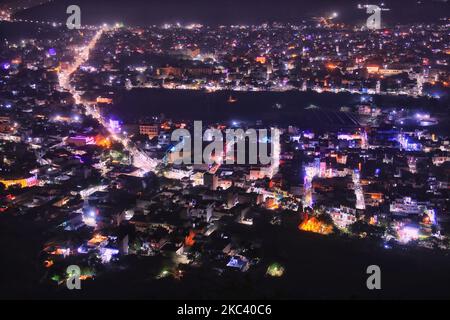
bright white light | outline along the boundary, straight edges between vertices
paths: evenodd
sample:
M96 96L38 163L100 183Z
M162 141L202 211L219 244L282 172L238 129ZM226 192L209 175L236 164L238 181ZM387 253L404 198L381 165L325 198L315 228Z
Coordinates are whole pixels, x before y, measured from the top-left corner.
M417 228L413 227L405 226L407 227L403 227L399 232L399 241L403 243L407 243L413 240L417 240L419 237L419 231Z

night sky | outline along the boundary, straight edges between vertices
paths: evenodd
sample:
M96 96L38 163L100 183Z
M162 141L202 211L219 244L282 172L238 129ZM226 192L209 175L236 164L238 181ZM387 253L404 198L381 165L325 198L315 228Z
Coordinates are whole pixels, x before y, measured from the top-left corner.
M75 2L81 7L82 13L82 23L89 24L97 24L103 22L123 22L127 24L146 25L176 22L187 23L196 22L206 24L236 24L240 23L249 24L275 21L284 22L297 22L308 17L339 12L339 20L348 23L362 23L367 17L364 10L357 9L357 3L382 3L378 1L336 0L282 0L272 1L250 0L224 0L220 1L210 0L129 0L125 1L111 0L79 0ZM432 21L449 14L450 10L450 2L443 0L387 0L383 2L391 11L382 13L384 21L387 25L394 23ZM52 19L62 21L66 20L65 8L74 2L73 0L58 0L29 10L19 16L26 17Z

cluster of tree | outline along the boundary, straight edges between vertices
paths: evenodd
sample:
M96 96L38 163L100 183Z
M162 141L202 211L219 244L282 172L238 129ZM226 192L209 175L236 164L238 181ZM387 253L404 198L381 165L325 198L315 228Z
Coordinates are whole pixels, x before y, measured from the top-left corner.
M384 227L372 225L362 220L359 220L350 225L348 230L354 234L365 234L368 236L376 237L380 237L384 235L385 231Z

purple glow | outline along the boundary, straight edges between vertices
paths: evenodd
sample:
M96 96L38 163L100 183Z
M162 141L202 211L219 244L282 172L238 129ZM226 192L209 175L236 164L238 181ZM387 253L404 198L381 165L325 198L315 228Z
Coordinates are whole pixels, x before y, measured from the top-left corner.
M80 156L76 156L74 157L80 161L80 163L82 163L83 165L84 162Z

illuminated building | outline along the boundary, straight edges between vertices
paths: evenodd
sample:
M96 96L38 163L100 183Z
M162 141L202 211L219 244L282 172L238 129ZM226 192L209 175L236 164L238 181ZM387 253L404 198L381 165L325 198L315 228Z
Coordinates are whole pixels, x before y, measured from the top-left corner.
M11 117L5 116L0 116L0 133L11 133L15 129L13 124L11 123L10 118Z
M421 73L419 76L418 74L417 81L416 90L416 94L420 96L421 95L423 95L423 89L424 77Z
M0 183L2 183L7 188L11 187L12 186L19 186L22 188L30 187L38 185L39 181L36 176L33 176L28 178L14 179L4 179L0 178Z
M260 57L256 57L255 61L261 64L265 64L266 62L266 57L258 56Z
M422 145L418 142L410 141L413 140L406 135L404 134L399 134L397 138L398 143L399 142L401 149L399 150L414 151L419 151L422 149Z
M426 211L425 209L426 218L427 216L427 221L432 225L437 225L436 211L433 209L427 209Z
M117 255L119 252L119 250L114 248L109 248L105 247L100 249L101 262L105 264L110 262L113 256Z
M189 68L185 69L186 74L190 75L191 76L198 77L207 76L211 76L213 73L213 68L206 67L200 68L200 67L198 68Z
M241 270L242 271L247 271L249 267L249 263L247 259L245 257L239 256L232 256L227 264L227 267L229 267Z
M304 187L303 207L305 208L308 207L312 207L313 203L312 188L312 180L317 176L320 174L320 159L317 158L313 163L306 166L305 165Z
M120 126L120 122L117 120L110 119L109 122L109 127L112 132L119 132L121 128Z
M351 208L341 206L340 208L335 208L331 209L329 213L332 218L335 225L340 228L345 228L357 221L356 214L356 210Z
M161 76L170 76L181 77L182 75L182 69L177 67L174 67L168 66L166 67L160 68L157 70L157 74Z
M143 135L146 135L151 139L159 135L159 127L158 125L140 124L139 127L139 133Z
M100 97L100 96L96 98L96 103L108 104L112 104L113 103L113 99L104 97Z
M398 199L394 201L390 204L390 212L400 215L415 215L419 214L423 212L427 209L426 203L422 203L418 202L410 197L403 197L405 198Z
M407 72L410 70L393 69L379 69L377 73L383 76L391 76L400 74L406 72Z
M95 247L100 246L104 244L108 241L108 237L104 236L100 234L95 234L87 243L87 245L91 247Z
M370 73L378 73L380 69L380 68L381 67L377 66L373 65L375 66L367 66L366 68L369 74Z
M73 136L75 137L70 137L66 139L66 143L70 145L73 145L77 147L82 147L88 145L94 144L95 142L94 138L93 137L81 136Z

